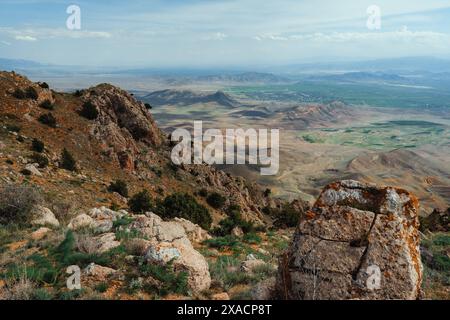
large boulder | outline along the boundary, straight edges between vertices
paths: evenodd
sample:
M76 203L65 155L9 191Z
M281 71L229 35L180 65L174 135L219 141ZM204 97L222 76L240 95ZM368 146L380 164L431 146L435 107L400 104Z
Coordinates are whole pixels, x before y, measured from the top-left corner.
M277 288L280 298L287 299L419 299L422 277L422 266L419 249L419 224L418 215L419 205L416 197L404 190L390 187L380 188L376 186L349 180L331 184L325 188L312 209L298 226L289 250L280 260Z
M182 224L176 221L164 221L158 216L152 213L148 213L145 215L136 216L135 220L127 227L131 230L135 230L147 238L150 244L146 251L145 257L149 263L165 264L172 262L176 271L184 271L188 273L188 284L192 292L200 292L210 288L211 280L208 264L206 260L199 252L195 250Z
M59 227L60 223L59 222L52 211L49 209L45 207L38 205L33 208L32 215L34 217L32 221L31 222L32 225L41 226L46 226Z

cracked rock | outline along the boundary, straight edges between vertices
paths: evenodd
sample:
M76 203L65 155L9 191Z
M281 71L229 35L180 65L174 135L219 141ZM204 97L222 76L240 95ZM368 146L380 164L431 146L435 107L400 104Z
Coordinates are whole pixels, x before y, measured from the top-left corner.
M289 250L280 260L277 282L277 295L283 299L329 299L333 300L348 299L419 299L422 276L422 265L419 252L418 211L419 204L415 196L399 188L381 188L355 181L341 181L330 185L325 188L312 209L298 227Z

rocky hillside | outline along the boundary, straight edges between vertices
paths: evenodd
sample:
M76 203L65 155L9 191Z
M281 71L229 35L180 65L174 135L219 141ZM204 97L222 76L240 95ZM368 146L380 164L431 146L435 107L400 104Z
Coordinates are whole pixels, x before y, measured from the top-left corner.
M266 222L261 210L268 205L276 205L257 186L237 177L230 176L209 166L188 166L178 167L172 166L170 159L170 141L156 126L151 115L144 104L125 91L107 84L103 84L71 94L59 93L13 73L1 72L0 77L0 125L1 152L0 159L4 164L0 169L0 175L6 183L20 183L27 181L43 187L44 191L54 193L55 197L70 197L77 203L82 203L88 206L117 204L121 206L126 206L126 199L108 191L107 187L115 180L120 179L128 182L131 195L143 189L148 190L153 198L163 197L178 191L186 191L193 195L213 213L214 222L220 221L225 215L222 209L231 204L235 204L241 207L244 219L261 224ZM201 190L203 194L210 192L215 192L226 198L226 203L217 208L209 206L203 197L196 196ZM40 168L34 165L36 155L32 149L33 139L39 139L46 147L40 155L48 159L48 163ZM66 148L76 161L77 168L73 171L61 170L61 152ZM33 167L31 175L24 175L22 170ZM26 95L31 91L31 97Z
M158 128L146 106L121 89L105 84L69 94L54 92L44 83L34 83L15 73L0 72L0 299L256 299L413 299L423 297L448 299L449 259L448 212L437 212L424 223L423 245L419 248L418 205L415 197L404 190L364 185L354 181L342 181L326 187L313 208L299 199L288 204L271 198L270 191L206 165L175 167L170 160L171 143ZM381 277L381 289L367 291L369 280L374 272ZM422 270L421 254L424 262L424 274Z

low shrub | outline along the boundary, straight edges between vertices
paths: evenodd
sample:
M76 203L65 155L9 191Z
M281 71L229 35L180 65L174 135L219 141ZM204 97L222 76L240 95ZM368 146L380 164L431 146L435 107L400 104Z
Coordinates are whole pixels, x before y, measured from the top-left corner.
M42 203L42 199L40 191L36 187L21 185L4 185L0 187L0 224L10 224L14 223L19 225L29 223L32 219L32 211L33 207Z
M26 97L33 100L37 100L39 97L38 93L36 89L33 87L31 86L27 88L25 94L26 92Z
M204 244L211 248L215 248L221 250L233 249L237 249L240 245L241 243L239 239L233 236L229 235L226 236L208 239L204 241Z
M42 102L39 106L40 108L48 110L54 110L54 106L50 100L46 100Z
M33 162L38 164L40 168L45 168L49 165L49 161L47 157L39 153L33 153L33 154L30 158Z
M207 203L212 207L216 209L221 209L225 204L226 198L220 194L216 192L212 192L206 199Z
M98 116L99 112L95 106L89 101L88 101L84 103L80 112L80 115L89 120L95 120Z
M34 138L32 142L32 144L31 149L36 152L41 153L43 152L45 148L45 144L41 140Z
M27 97L25 91L21 90L23 89L17 88L16 88L12 95L14 97L17 99L26 99Z
M208 196L208 192L206 188L203 188L199 190L197 194L198 194L198 196L205 198Z
M129 207L132 212L135 213L144 213L148 211L151 211L153 207L153 202L149 192L146 190L144 190L134 195L128 202Z
M68 150L64 148L61 155L61 162L60 167L69 171L76 171L76 161Z
M278 228L292 228L297 226L303 216L303 212L298 210L291 204L285 204L280 208L267 208L269 207L264 208L264 213L268 214L274 218L274 226Z
M158 203L155 209L156 213L165 218L176 218L174 217L184 218L194 223L199 225L205 229L209 229L212 222L212 218L210 213L207 208L197 202L197 200L192 196L188 194L182 193L174 193L174 194L167 196L163 201Z
M52 113L42 114L38 119L38 121L45 125L50 126L48 127L56 128L57 123L56 119L53 115Z
M49 85L45 82L41 82L40 84L39 82L39 86L44 89L49 89Z
M240 227L244 233L248 233L256 231L254 225L250 222L246 221L242 219L241 210L240 206L236 205L232 205L227 208L226 212L228 217L219 222L219 227L215 228L213 231L214 234L220 236L225 236L230 234L232 230L236 227Z
M11 132L15 132L17 133L21 131L21 127L17 125L8 125L7 124L6 129Z
M108 191L111 192L116 192L122 196L126 198L127 198L129 194L128 187L126 182L122 180L117 180L114 182L112 182L108 188Z

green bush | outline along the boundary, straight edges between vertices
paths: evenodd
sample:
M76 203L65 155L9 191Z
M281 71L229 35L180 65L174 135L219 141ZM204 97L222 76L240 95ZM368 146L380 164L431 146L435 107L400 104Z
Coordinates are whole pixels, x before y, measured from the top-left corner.
M122 196L126 198L127 198L129 194L127 185L125 181L121 180L117 180L114 182L112 182L108 188L108 191L111 192L116 192Z
M51 102L50 100L46 100L42 102L39 106L40 108L48 110L54 110L54 106Z
M41 82L43 83L39 83L39 86L44 89L49 89L49 85L45 82Z
M69 171L75 171L76 169L76 161L68 150L64 148L61 155L61 162L60 167Z
M84 103L80 112L80 115L84 117L89 120L94 120L97 118L99 113L96 107L89 101L88 101Z
M197 200L192 196L188 194L182 193L175 193L171 195L166 197L163 201L159 203L155 209L157 214L164 218L176 218L174 217L184 218L194 223L199 225L205 229L209 229L212 222L212 218L210 213L207 208L197 202Z
M237 249L241 244L241 243L239 239L233 236L229 235L227 235L227 236L214 238L206 240L204 242L208 247L213 248L220 249L218 250Z
M42 199L40 191L34 187L22 185L4 185L0 187L0 224L20 224L18 225L29 223L33 217L32 215L33 207L42 203Z
M244 233L247 233L255 231L253 224L242 219L241 208L237 205L232 205L227 208L226 212L228 217L219 222L219 227L214 229L213 232L216 235L221 236L225 236L230 234L232 230L236 227L240 227Z
M26 92L26 97L33 100L37 100L39 97L38 93L34 87L31 86L27 88L25 94Z
M198 193L199 196L205 198L208 196L208 192L206 188L203 188L199 190Z
M36 152L41 153L43 152L45 148L45 144L41 140L34 138L32 142L32 144L31 149Z
M56 128L57 123L56 119L53 115L52 113L42 114L38 119L40 123L41 122L43 124L53 128Z
M244 241L250 244L260 244L262 242L262 238L258 235L255 233L251 232L244 235L243 240Z
M33 162L38 164L40 168L44 168L48 166L49 165L49 161L47 157L39 153L35 153L30 157Z
M101 293L103 293L107 291L109 286L107 282L103 282L99 283L99 284L95 286L95 290Z
M274 218L274 226L278 228L292 228L297 226L303 214L304 213L299 211L291 204L285 204L280 208L276 209L270 208L265 208L264 212L270 215Z
M216 192L212 193L206 198L207 203L212 207L216 209L221 209L225 204L226 198L220 194Z
M128 202L129 207L132 212L137 213L144 213L152 210L153 206L153 202L149 192L146 190L144 190L134 195Z
M6 129L11 132L15 132L17 133L21 131L21 127L17 125L8 125L7 124Z
M26 99L26 94L22 89L18 88L16 89L15 90L12 95L17 99Z

